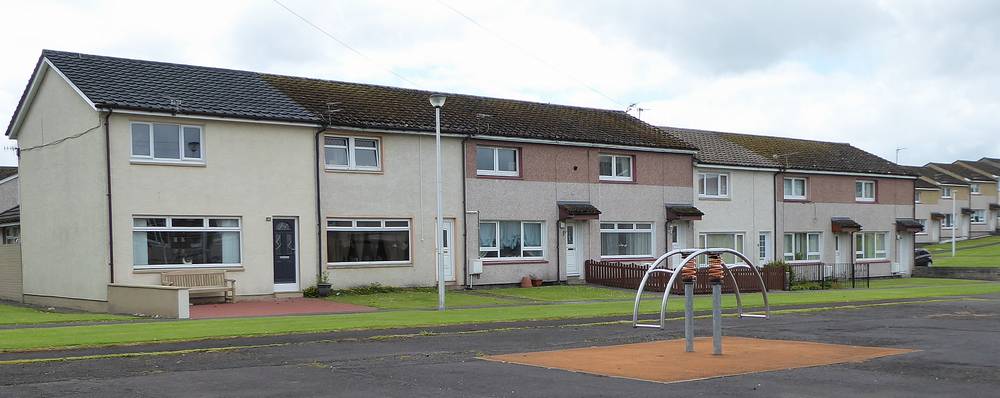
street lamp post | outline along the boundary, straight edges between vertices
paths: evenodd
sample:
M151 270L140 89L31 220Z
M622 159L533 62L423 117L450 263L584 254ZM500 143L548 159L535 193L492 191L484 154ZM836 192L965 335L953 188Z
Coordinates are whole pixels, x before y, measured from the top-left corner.
M429 97L430 104L435 108L435 138L436 160L436 230L435 237L436 259L438 286L438 310L442 312L445 308L445 291L443 249L443 236L444 232L443 219L443 193L442 170L441 140L440 121L441 109L444 105L446 100L445 96L441 94L434 94Z

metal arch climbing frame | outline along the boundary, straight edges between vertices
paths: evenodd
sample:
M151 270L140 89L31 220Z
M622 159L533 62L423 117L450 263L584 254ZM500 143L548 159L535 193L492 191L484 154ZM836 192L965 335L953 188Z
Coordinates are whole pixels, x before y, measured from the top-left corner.
M723 263L726 272L733 284L735 296L737 301L737 313L740 318L769 318L770 310L767 294L767 289L758 267L754 266L750 259L736 250L725 248L709 248L707 249L682 249L670 251L659 257L646 271L641 281L637 292L633 310L633 327L644 327L665 329L666 323L666 312L671 288L674 284L684 264L703 254L722 254L726 253L733 254L743 260L743 264L730 265ZM669 273L670 277L665 287L663 297L661 301L660 320L659 324L640 324L638 320L640 303L646 283L651 275L657 273ZM764 315L744 313L742 305L741 295L738 283L731 270L739 268L750 268L756 276L760 284L765 311ZM666 260L675 255L686 255L677 267L671 268ZM698 268L705 268L705 265Z

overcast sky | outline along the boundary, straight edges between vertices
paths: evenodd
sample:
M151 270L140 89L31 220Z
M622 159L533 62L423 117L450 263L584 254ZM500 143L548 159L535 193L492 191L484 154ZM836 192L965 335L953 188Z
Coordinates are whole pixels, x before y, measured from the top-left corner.
M371 1L281 1L286 5L365 55L358 56L269 0L231 1L11 2L0 4L0 116L6 126L42 48L97 54L576 105L620 109L637 102L645 109L640 118L653 124L848 142L891 160L901 146L900 163L950 162L958 158L1000 157L1000 1L649 1L471 1L447 0ZM0 153L0 164L15 164L14 152L6 149Z

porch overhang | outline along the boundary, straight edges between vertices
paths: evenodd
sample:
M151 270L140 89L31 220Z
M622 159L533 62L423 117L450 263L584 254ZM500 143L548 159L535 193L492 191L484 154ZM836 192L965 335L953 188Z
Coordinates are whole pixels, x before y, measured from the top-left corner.
M922 224L916 220L911 218L905 218L901 219L896 219L895 223L897 232L916 233L923 232L924 228Z
M946 217L945 214L937 212L933 212L931 213L930 214L930 218L934 220L941 220L945 218Z
M601 211L591 204L586 202L557 202L557 206L559 210L559 221L572 220L589 220L598 219Z
M996 203L993 203L989 204L989 210L1000 210L1000 204Z
M862 230L862 226L858 223L851 219L846 217L835 217L831 219L831 231L834 233L851 233L858 232Z
M20 217L19 209L19 205L11 208L0 213L0 224L8 224L19 223L19 215Z
M674 205L669 204L665 205L666 213L666 221L672 221L681 220L692 221L701 220L704 213L692 205Z
M975 212L973 209L969 208L962 208L960 212L964 215L971 215L975 213Z

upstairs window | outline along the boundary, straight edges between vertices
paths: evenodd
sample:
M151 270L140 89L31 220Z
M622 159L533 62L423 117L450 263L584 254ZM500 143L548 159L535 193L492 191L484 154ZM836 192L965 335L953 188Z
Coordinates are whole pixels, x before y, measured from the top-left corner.
M856 201L863 202L875 202L875 181L856 181L856 187L855 197Z
M784 199L797 200L805 200L807 192L806 179L802 178L784 178L784 187L783 191Z
M942 187L941 192L941 198L948 199L952 198L952 188L948 187Z
M622 155L601 154L599 157L599 180L608 181L633 181L633 160L632 156Z
M519 176L519 163L518 150L513 148L489 147L482 146L477 147L476 160L477 175L498 176L514 177Z
M973 194L980 194L980 184L976 183L971 183L970 186L970 192Z
M380 171L380 140L376 138L336 136L326 136L324 140L325 161L326 169L343 170Z
M716 173L705 172L697 174L698 182L698 193L699 197L708 198L727 198L729 195L729 174L725 173Z
M146 160L176 162L203 162L202 128L197 126L162 123L131 122L130 126L131 130L131 158L138 160Z
M914 203L921 203L921 196L920 191L916 191L914 195Z

